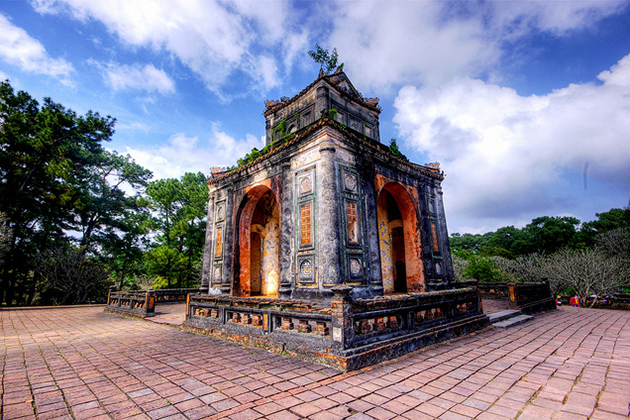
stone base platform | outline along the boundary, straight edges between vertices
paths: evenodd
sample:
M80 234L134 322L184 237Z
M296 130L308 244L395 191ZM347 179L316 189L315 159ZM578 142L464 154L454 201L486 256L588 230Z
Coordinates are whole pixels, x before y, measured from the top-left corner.
M348 371L379 363L428 346L482 329L489 325L489 319L482 313L478 290L474 287L423 293L416 293L368 299L350 299L349 294L350 288L336 288L334 297L329 302L316 302L292 300L190 295L187 305L187 316L182 328L189 331L207 335L249 346L289 355Z

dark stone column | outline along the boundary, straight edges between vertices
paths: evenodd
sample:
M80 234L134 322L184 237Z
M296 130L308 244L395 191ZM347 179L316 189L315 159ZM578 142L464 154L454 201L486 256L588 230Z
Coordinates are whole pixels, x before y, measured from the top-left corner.
M316 97L315 116L316 120L321 115L327 112L330 107L329 100L329 89L324 86L319 86L316 91Z
M440 250L442 257L442 275L446 282L454 280L454 271L452 265L452 259L450 251L450 246L447 225L443 201L443 191L440 185L438 184L435 189L435 199L436 211L438 219L438 225L440 245L441 249Z
M209 195L207 215L207 224L206 229L203 261L202 274L202 280L200 290L201 293L207 294L208 292L210 281L212 274L212 246L214 227L214 205L215 195L212 191Z
M369 263L368 266L369 269L367 274L369 283L373 288L375 295L383 295L383 289L378 232L377 199L375 195L374 186L373 182L365 182L363 186L366 217L366 234L365 239L366 249L366 255Z
M233 277L232 269L233 265L232 263L233 255L232 255L234 235L234 229L239 227L234 227L234 196L232 187L226 188L227 195L224 234L224 254L222 274L222 281L221 290L222 294L230 294L231 285Z
M281 273L279 292L280 298L290 298L293 286L293 260L294 220L293 191L290 162L286 161L282 163L282 184L281 222L281 241L280 245L281 249L280 263Z
M318 233L319 265L318 273L320 286L337 284L343 282L340 266L341 249L340 244L340 231L339 198L335 162L334 158L336 151L333 142L326 142L321 144L319 149L321 158L318 173L319 184L317 188L318 194L318 217L316 223Z

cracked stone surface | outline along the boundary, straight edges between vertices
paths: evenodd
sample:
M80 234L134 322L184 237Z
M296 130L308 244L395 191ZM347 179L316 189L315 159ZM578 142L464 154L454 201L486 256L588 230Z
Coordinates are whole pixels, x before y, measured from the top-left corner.
M202 419L444 419L627 419L630 399L630 312L565 307L553 312L536 315L533 320L506 330L495 328L405 356L385 363L345 374L326 367L256 349L246 349L230 343L181 331L173 326L103 313L103 306L5 309L0 310L2 345L1 419Z

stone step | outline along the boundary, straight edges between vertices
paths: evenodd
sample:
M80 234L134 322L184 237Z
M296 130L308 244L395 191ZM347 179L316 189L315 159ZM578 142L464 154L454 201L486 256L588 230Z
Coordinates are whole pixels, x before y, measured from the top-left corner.
M517 309L512 309L510 310L505 310L493 313L488 315L491 324L492 323L498 322L521 314L521 310Z
M514 317L509 318L505 320L494 323L492 325L496 327L505 328L511 327L517 325L518 325L531 319L534 317L530 315L526 315L522 314Z

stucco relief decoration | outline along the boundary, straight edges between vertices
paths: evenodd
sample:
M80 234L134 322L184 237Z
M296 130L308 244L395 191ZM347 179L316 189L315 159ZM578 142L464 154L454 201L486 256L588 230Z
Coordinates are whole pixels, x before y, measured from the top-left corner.
M312 182L310 176L305 176L307 177L303 177L300 181L300 193L303 195L311 192L312 190Z
M357 275L360 273L361 269L361 264L359 260L355 258L352 258L350 261L350 271L352 275Z
M217 220L223 220L225 217L225 205L222 203L217 206Z
M344 179L345 186L347 190L352 191L356 191L357 185L357 179L355 175L353 174L346 173Z
M214 279L220 279L221 277L221 271L220 267L216 266L214 270Z
M311 277L312 275L312 264L310 260L304 260L300 265L300 272L303 277Z
M439 262L435 264L435 268L436 272L437 275L441 275L442 273L442 268L440 263Z

